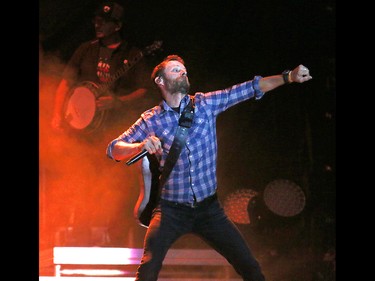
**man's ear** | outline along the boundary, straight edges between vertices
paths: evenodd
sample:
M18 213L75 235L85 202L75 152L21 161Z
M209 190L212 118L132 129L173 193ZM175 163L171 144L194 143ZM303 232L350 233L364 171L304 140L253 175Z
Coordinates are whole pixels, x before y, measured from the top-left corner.
M164 85L164 82L162 77L159 76L155 78L154 81L157 85Z

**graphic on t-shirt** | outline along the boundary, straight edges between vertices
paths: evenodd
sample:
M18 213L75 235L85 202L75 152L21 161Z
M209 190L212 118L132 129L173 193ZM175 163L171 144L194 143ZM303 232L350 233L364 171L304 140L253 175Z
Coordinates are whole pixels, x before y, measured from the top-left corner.
M102 58L100 58L97 67L97 75L100 81L103 82L108 82L110 79L110 66L107 62L106 60L102 60Z

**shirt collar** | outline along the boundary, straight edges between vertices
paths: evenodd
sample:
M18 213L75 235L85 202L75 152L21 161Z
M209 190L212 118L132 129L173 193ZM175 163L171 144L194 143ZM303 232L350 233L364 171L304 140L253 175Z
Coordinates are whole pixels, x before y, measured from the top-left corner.
M186 107L190 100L190 97L187 93L182 99L180 103L180 112L182 112L185 107ZM162 111L173 111L173 109L164 101L166 100L162 100L160 104L159 104L161 108Z

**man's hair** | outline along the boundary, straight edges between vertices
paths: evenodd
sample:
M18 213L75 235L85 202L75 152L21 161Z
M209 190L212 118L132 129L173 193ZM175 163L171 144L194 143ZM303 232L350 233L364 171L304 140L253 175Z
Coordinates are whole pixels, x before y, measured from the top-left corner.
M155 84L155 78L158 77L163 76L166 65L169 61L177 61L183 64L185 64L184 60L179 56L177 55L168 55L164 60L155 67L151 75L151 79Z

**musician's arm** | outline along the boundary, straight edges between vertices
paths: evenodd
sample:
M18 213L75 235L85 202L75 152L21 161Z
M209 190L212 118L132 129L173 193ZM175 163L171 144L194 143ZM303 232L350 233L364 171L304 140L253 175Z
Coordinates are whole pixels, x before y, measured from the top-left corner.
M99 110L105 110L113 108L119 108L125 105L126 103L134 101L141 98L145 96L147 89L145 88L139 88L137 89L124 95L112 95L102 96L97 99L96 103Z
M52 124L51 124L54 129L61 129L63 124L64 114L64 106L66 101L66 97L70 91L70 87L77 81L78 74L80 67L80 63L82 55L87 52L86 49L89 44L83 44L78 48L76 49L72 56L69 60L62 74L62 78L55 92L54 104L54 108L52 120Z
M122 140L118 138L112 141L107 147L107 155L108 157L117 161L121 161L142 151L147 150L148 153L153 154L157 153L161 154L163 151L161 142L159 138L154 135L149 136L141 142L137 143L129 143Z
M108 157L117 161L121 161L143 150L144 143L128 143L122 140L117 140L113 142L107 147L107 155Z
M134 91L129 94L123 96L119 96L118 99L120 101L123 103L132 101L138 99L142 97L146 94L147 90L146 88L140 88Z
M55 93L54 106L53 115L51 124L53 128L57 129L61 127L62 123L63 113L63 108L65 100L66 94L67 94L69 90L69 86L68 81L67 79L62 79L59 84L57 88Z

